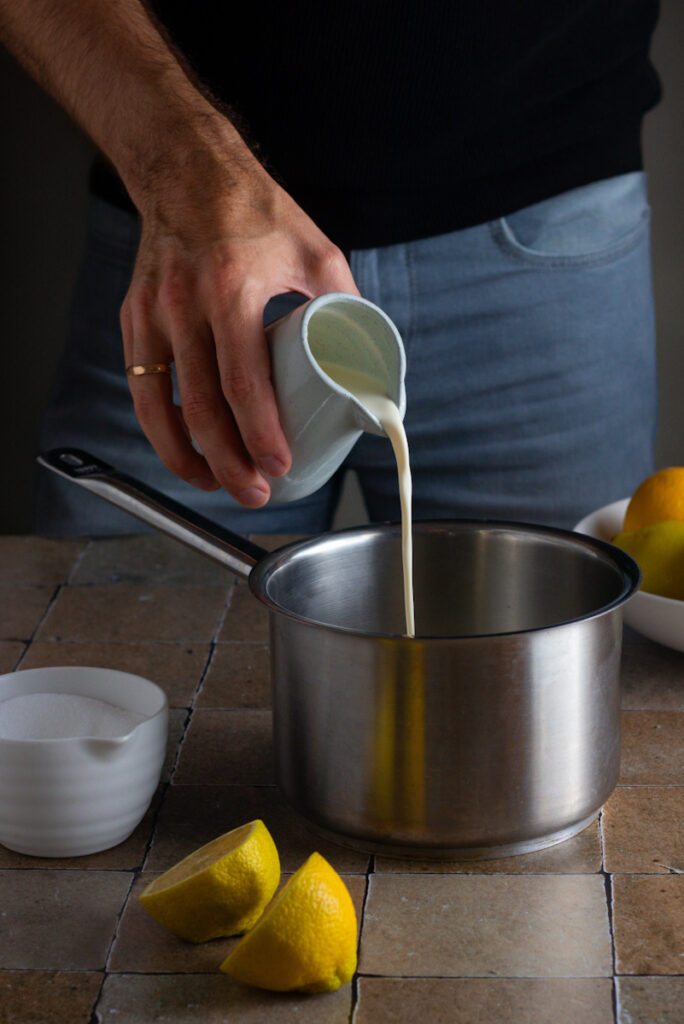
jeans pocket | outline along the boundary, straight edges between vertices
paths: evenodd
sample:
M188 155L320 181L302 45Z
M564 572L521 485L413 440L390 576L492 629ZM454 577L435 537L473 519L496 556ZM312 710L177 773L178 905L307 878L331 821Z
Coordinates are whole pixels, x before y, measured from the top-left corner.
M648 229L650 213L646 189L646 178L644 172L633 172L577 188L524 208L490 223L490 231L499 248L514 259L533 265L556 268L605 263L618 258L636 246Z

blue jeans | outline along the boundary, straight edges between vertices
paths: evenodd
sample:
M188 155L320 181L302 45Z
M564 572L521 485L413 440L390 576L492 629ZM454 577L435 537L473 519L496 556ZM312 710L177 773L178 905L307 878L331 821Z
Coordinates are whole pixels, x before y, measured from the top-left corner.
M628 495L653 468L656 401L654 318L650 273L649 212L644 173L632 173L576 189L489 223L427 239L351 253L351 268L361 293L387 311L403 336L407 354L407 432L414 475L414 518L491 517L570 526L594 507ZM399 508L396 469L388 440L364 434L328 485L299 502L243 510L224 492L200 493L165 470L137 425L125 377L118 314L129 283L138 240L137 220L99 200L93 200L90 235L75 300L69 341L42 433L41 446L78 445L238 532L320 532L330 527L344 471L356 470L371 520L398 520ZM39 533L101 535L141 531L138 521L48 473L42 475L38 506ZM289 296L272 300L264 315L268 321L302 298Z

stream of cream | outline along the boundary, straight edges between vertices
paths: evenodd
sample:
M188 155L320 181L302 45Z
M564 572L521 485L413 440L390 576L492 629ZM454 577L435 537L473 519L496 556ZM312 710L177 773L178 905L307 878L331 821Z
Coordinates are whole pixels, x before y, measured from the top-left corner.
M412 517L411 507L412 489L408 444L404 427L397 405L385 394L382 383L365 373L343 366L319 360L319 365L329 377L356 397L359 401L380 423L391 443L397 464L401 513L402 554L406 635L415 636L415 626L413 584Z

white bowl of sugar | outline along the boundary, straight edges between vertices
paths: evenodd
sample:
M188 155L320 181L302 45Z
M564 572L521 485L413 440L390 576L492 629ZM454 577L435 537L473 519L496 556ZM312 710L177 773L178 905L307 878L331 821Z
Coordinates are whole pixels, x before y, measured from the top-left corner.
M19 671L0 677L0 843L18 853L47 857L69 857L93 853L110 848L128 837L143 817L158 784L166 749L169 705L162 689L147 679L116 670L85 667L52 667Z

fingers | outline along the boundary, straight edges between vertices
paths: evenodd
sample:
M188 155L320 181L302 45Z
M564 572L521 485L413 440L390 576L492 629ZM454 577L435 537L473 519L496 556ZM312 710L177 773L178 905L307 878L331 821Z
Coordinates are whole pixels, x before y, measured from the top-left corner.
M305 282L307 289L307 294L314 296L328 292L345 292L358 295L360 294L355 282L348 262L342 251L324 238L324 244L316 249L306 264L306 273Z
M281 427L271 378L270 357L263 326L263 310L270 296L291 290L310 297L334 290L359 294L344 255L297 209L297 231L270 233L252 240L249 232L240 235L239 245L209 243L198 249L181 245L178 239L144 228L132 283L121 312L126 364L175 362L182 413L173 405L172 382L169 374L146 374L128 379L139 423L164 464L177 476L205 490L221 485L241 504L257 509L271 497L267 477L279 477L290 469L291 454Z
M204 490L215 490L218 485L205 459L194 449L178 410L173 403L173 389L170 373L161 373L128 377L135 413L143 431L162 461L172 472L193 485ZM137 293L134 284L121 309L121 324L126 365L156 362L173 362L171 346L161 330L154 323L142 293Z
M221 390L213 338L207 326L202 332L188 328L177 321L172 328L172 335L183 418L219 483L237 500L245 506L255 508L265 504L271 494L269 486L248 455L231 411Z
M238 301L222 315L216 310L212 324L221 390L232 412L245 448L256 466L267 476L282 476L291 466L291 457L288 445L282 430L271 380L270 357L262 323L264 299L251 301L243 295L241 306Z

